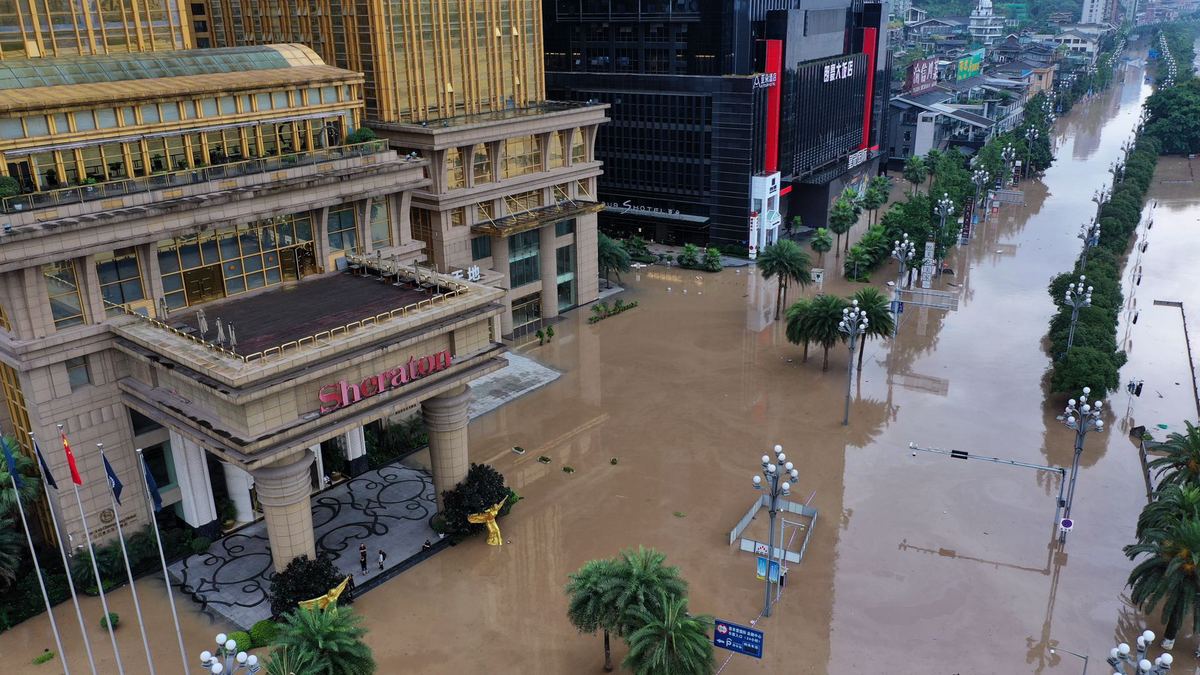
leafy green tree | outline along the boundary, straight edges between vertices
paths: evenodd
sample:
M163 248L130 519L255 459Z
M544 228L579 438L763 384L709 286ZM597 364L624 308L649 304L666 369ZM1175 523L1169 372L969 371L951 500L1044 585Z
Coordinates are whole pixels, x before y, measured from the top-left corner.
M924 183L928 175L928 170L924 160L921 157L914 155L906 161L902 174L906 181L910 182L910 195L916 193L918 187Z
M829 229L837 235L837 244L834 250L841 249L841 237L848 233L858 218L853 203L844 197L837 198L831 208L829 214ZM849 239L847 236L846 249L849 249Z
M1185 433L1172 432L1165 443L1156 449L1162 454L1148 463L1148 468L1155 473L1158 479L1158 489L1162 490L1171 485L1188 486L1200 485L1200 427L1196 427L1190 422L1185 421L1186 429Z
M823 258L825 253L832 249L834 241L832 236L827 228L818 228L815 232L810 242L810 246L814 252L818 253L820 257L819 260L823 267Z
M865 282L869 281L869 273L873 266L874 261L869 252L863 247L857 244L852 246L843 262L843 272L848 280L859 282Z
M1143 540L1125 547L1125 554L1132 560L1145 556L1130 574L1127 585L1131 588L1131 600L1141 611L1148 615L1160 609L1165 628L1164 642L1173 642L1181 629L1190 626L1194 630L1200 626L1200 580L1197 576L1197 566L1200 562L1200 520L1189 519L1177 522L1166 529L1157 529L1146 532Z
M582 633L593 634L599 630L603 630L604 650L604 670L609 671L613 670L609 634L620 629L619 608L609 600L623 580L616 559L589 560L577 572L570 575L565 591L568 597L568 617L573 625Z
M867 334L859 338L862 340L873 338L887 339L892 335L894 324L894 318L891 312L891 304L884 294L874 287L864 287L855 292L851 299L858 302L858 306L868 320ZM865 349L859 347L858 368L861 370Z
M1114 363L1112 356L1094 348L1075 346L1054 369L1051 376L1050 387L1052 392L1058 394L1068 394L1080 391L1085 387L1090 387L1098 398L1103 396L1108 392L1116 390L1119 385L1119 367Z
M688 613L688 600L683 597L670 598L664 595L660 599L658 613L640 609L637 616L642 625L628 637L630 650L623 664L637 675L709 675L715 667L713 647L708 631L714 620L709 616L694 616Z
M804 326L799 330L799 334L804 335L808 340L822 347L823 351L823 370L828 370L828 350L842 340L843 336L838 327L843 315L842 310L849 306L844 298L832 295L821 294L812 299L803 315Z
M1136 537L1139 540L1146 540L1152 531L1164 531L1185 520L1200 520L1200 486L1189 484L1169 484L1156 491L1155 498L1142 509L1137 522Z
M0 587L6 587L12 584L22 573L21 568L25 544L24 538L19 525L6 516L0 516Z
M285 615L275 642L279 648L285 649L296 658L308 658L313 664L305 673L324 675L370 675L376 671L376 664L370 649L362 640L367 631L361 625L361 618L348 608L333 605L323 610L298 607Z
M604 277L606 285L609 285L609 273L612 272L616 274L618 282L620 282L620 272L628 272L631 268L631 261L628 251L615 240L602 232L598 234L597 255L597 262Z
M764 248L758 259L757 264L764 278L768 280L774 278L778 279L775 319L779 319L782 306L785 304L789 285L794 281L804 287L811 282L811 261L798 244L788 239L782 239Z
M3 442L7 443L14 457L15 464L22 483L19 491L22 503L26 507L27 515L31 504L35 503L40 497L42 493L42 481L35 467L35 462L17 451L18 447L15 440L11 436L3 437ZM11 515L16 516L16 497L6 462L0 459L0 516Z

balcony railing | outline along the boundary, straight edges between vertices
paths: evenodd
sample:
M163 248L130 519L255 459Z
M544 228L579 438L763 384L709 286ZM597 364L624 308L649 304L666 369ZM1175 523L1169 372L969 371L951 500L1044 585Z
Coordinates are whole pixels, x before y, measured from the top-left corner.
M163 189L193 185L211 181L279 170L374 154L387 150L387 139L376 139L367 142L316 149L305 152L239 161L172 172L158 173L142 177L28 193L5 198L0 203L0 212L11 213L143 193Z

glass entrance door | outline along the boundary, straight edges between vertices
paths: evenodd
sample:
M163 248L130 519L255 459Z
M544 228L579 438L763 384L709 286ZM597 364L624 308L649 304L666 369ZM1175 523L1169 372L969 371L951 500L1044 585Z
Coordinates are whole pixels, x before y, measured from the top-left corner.
M194 305L219 299L225 297L224 285L222 281L220 264L184 270L183 276L188 305Z

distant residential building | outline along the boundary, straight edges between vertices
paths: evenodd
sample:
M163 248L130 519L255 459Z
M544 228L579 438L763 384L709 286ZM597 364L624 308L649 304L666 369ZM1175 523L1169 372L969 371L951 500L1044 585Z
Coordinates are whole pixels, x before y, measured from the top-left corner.
M969 23L969 31L973 41L979 44L990 45L1000 39L1005 30L1005 21L1003 17L995 15L991 0L980 0L970 16Z

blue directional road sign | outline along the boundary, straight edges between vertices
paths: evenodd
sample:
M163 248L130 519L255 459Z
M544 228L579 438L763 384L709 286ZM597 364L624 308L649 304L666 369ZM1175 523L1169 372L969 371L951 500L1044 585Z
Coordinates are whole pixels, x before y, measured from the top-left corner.
M761 659L763 654L763 632L750 628L718 619L716 619L713 639L714 645L731 651Z

